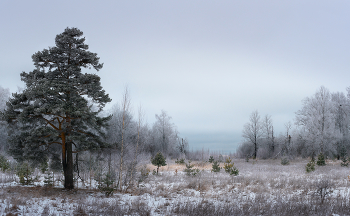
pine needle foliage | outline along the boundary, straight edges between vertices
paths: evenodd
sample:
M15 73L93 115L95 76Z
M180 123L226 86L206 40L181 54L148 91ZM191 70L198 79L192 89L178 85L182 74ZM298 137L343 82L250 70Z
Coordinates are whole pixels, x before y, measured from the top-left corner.
M90 149L97 149L105 145L103 128L107 126L110 117L102 117L98 115L107 102L112 101L101 87L100 77L95 74L82 73L82 68L93 68L98 71L103 67L96 54L89 51L82 31L76 28L66 28L63 33L56 35L55 46L35 53L32 57L35 69L27 73L23 71L20 75L26 86L23 92L13 94L8 103L2 117L9 124L10 146L9 152L17 161L30 160L39 164L47 158L58 159L60 154L65 179L64 188L69 189L74 189L73 174L73 153ZM95 104L97 109L92 109Z
M151 163L155 166L157 166L157 170L156 174L158 174L159 167L161 166L165 166L167 165L166 163L166 159L161 152L158 152L155 157L152 157L151 159Z
M214 157L212 156L211 155L208 161L209 163L213 163L214 161Z

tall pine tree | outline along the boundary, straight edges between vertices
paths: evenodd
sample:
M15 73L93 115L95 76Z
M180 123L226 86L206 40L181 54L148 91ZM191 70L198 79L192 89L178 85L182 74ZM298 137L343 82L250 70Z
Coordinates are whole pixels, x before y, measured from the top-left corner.
M12 95L3 114L3 118L10 124L10 147L9 151L17 160L29 160L39 163L44 159L49 157L53 159L61 154L63 169L65 178L64 187L68 189L73 189L73 153L90 149L96 149L105 146L103 139L104 135L103 129L107 124L110 117L102 117L98 115L107 102L112 101L102 88L100 82L100 77L94 74L81 73L82 68L93 68L98 71L102 68L96 53L89 52L82 31L76 28L66 28L63 33L56 36L55 42L56 46L35 53L32 57L35 67L34 71L27 73L21 72L21 80L25 82L26 86L22 93L16 93ZM92 105L88 103L88 98L98 107L97 111L92 109Z

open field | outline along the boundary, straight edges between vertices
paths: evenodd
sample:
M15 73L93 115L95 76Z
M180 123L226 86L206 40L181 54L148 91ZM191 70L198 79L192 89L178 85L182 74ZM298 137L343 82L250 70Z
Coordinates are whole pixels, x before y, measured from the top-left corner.
M40 186L24 187L12 182L2 174L1 178L0 201L0 215L7 215L350 215L350 183L348 177L350 169L340 166L340 162L328 161L326 166L316 168L315 172L305 173L305 166L308 160L300 159L291 161L290 165L282 166L279 160L262 160L246 162L242 160L234 159L235 165L240 171L238 176L230 176L222 170L219 174L210 172L211 163L193 162L201 171L199 175L195 177L186 176L182 170L186 167L169 161L167 166L160 168L160 175L151 174L141 182L136 183L134 187L125 188L124 192L115 192L112 196L107 197L95 188L88 188L65 191L62 187L48 188ZM146 165L152 170L155 168L151 165Z

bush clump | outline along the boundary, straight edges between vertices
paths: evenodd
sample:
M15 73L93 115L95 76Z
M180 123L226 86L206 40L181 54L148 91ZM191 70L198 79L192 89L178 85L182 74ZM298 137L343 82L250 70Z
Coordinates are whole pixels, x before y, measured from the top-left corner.
M145 166L141 168L140 173L141 173L140 177L138 181L139 183L142 182L147 178L148 178L150 171L151 170L146 167L148 166Z
M185 164L185 159L183 158L179 159L181 160L177 159L175 162L175 163L180 164Z
M289 165L289 160L288 156L283 156L281 159L281 164L284 165Z

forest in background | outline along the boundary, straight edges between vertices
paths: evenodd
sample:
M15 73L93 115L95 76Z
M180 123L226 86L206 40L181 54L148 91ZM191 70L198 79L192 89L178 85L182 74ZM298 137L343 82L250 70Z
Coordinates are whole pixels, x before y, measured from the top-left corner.
M309 157L314 158L321 153L326 157L333 159L333 158L347 160L348 150L350 146L350 138L349 134L350 124L350 88L347 88L347 93L339 92L330 92L326 87L321 86L314 95L305 98L302 102L302 106L300 110L296 111L294 121L286 123L284 133L277 135L274 132L272 117L268 115L261 117L258 111L253 112L248 123L244 125L243 134L245 142L241 144L236 153L241 157L257 157L262 159L273 158L279 158L284 156L292 158L299 157Z

